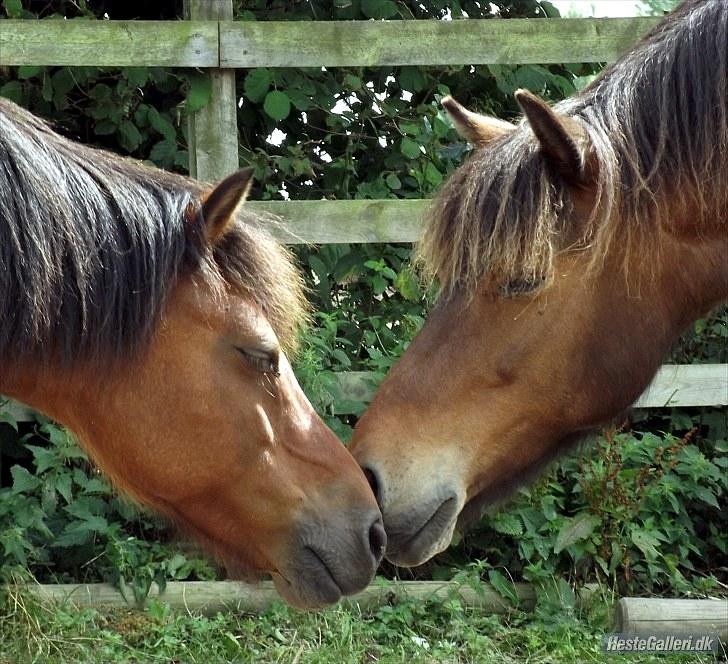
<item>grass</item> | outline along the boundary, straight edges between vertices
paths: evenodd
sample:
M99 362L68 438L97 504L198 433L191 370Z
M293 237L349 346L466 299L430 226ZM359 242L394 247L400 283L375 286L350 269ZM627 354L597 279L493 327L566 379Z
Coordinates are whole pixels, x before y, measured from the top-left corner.
M152 601L146 611L103 611L41 604L11 587L0 601L0 664L103 662L213 663L218 662L347 664L390 663L509 663L530 664L602 662L617 663L622 658L601 653L601 635L609 630L609 608L603 599L578 612L528 613L515 611L507 616L488 615L481 610L465 607L456 600L426 603L405 602L365 612L354 606L340 606L318 613L301 613L279 604L259 616L230 612L209 617L173 611L160 601ZM722 661L724 653L720 660L712 656L630 656L625 659L630 664Z

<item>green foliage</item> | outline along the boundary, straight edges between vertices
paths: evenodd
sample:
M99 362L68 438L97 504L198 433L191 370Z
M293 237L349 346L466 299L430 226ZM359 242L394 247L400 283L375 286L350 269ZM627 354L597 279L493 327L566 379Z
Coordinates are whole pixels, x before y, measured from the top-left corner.
M518 576L538 584L548 582L556 576L583 582L601 578L626 593L669 591L673 593L707 592L725 582L720 562L728 553L728 519L723 508L728 494L728 440L702 438L697 427L680 436L631 431L610 432L586 442L581 452L565 459L532 487L522 489L507 510L485 519L464 538L458 549L440 557L440 565L479 558L491 565L503 565ZM720 435L725 435L726 413L717 429Z
M641 0L640 13L646 15L662 16L673 10L679 2L679 0Z

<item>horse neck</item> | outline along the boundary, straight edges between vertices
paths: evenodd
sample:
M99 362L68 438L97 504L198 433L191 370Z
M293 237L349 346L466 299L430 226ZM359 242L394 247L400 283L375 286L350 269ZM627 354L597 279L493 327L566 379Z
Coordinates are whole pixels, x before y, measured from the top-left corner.
M101 401L104 390L100 371L95 372L98 379L94 378L94 372L79 368L68 368L28 361L4 368L0 380L0 393L22 402L79 434L84 432L86 423L96 410L96 404Z
M707 314L713 308L728 298L728 233L720 230L702 235L675 234L662 229L661 236L654 244L660 248L657 252L654 247L645 247L644 251L638 251L635 261L640 263L638 272L645 271L645 275L639 275L636 281L639 285L631 295L637 295L641 300L649 301L650 307L661 313L666 325L666 342L671 344L682 331L695 320Z

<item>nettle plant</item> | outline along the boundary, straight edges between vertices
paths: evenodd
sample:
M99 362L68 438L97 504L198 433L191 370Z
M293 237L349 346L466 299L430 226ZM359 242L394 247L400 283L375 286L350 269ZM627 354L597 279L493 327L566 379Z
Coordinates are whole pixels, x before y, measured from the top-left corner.
M490 577L504 569L511 576L531 581L548 590L557 576L577 585L600 579L621 592L656 592L703 593L726 586L725 560L728 555L728 517L725 510L728 493L728 412L724 409L637 410L631 423L590 436L575 453L563 459L532 486L522 489L504 508L484 518L471 532L466 534L455 549L441 556L431 573L447 577L450 566L478 558Z
M598 440L580 454L565 459L531 489L520 492L504 511L483 520L461 543L421 570L405 573L385 567L386 574L450 577L470 560L507 594L507 576L537 580L559 573L581 581L600 575L628 587L685 589L710 586L726 554L725 506L726 430L725 411L691 409L642 413L631 429ZM258 68L237 73L240 162L256 168L256 184L251 197L260 200L428 198L470 151L441 111L438 100L447 93L476 110L510 119L518 114L512 92L523 86L550 100L559 100L587 82L598 69L591 65L478 66L305 69ZM41 417L37 423L16 423L0 401L0 568L29 569L41 580L110 580L140 597L154 580L212 578L218 569L180 546L166 525L117 496L65 432ZM425 290L410 262L411 246L392 244L339 244L295 249L308 282L313 316L296 363L298 378L315 407L344 441L366 402L345 402L334 375L341 371L370 371L373 385L380 381L422 324L435 293ZM46 67L0 67L0 93L48 119L71 137L181 172L187 171L187 114L208 103L210 88L198 72L150 68ZM377 0L291 2L235 0L237 20L336 20L401 19L545 17L559 15L550 3L537 1ZM11 18L84 17L90 19L175 19L180 8L175 0L141 4L110 1L54 0L39 4L0 0L0 12ZM722 311L697 324L674 355L675 362L727 362L728 314Z

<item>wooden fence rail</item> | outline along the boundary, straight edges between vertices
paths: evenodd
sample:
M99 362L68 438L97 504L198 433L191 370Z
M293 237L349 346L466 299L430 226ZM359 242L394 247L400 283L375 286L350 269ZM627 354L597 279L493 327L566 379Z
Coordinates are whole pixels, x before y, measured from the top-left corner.
M78 19L74 20L0 20L0 65L48 65L71 66L77 65L111 67L119 66L192 67L215 68L219 66L219 33L217 21L97 21Z
M211 68L437 65L611 62L660 20L652 17L622 18L472 20L443 21L429 20L388 21L260 22L216 20L209 14L201 20L175 21L0 20L0 65L52 65L194 67ZM214 5L225 6L224 0Z
M372 66L592 62L611 62L660 20L653 18L460 20L454 21L246 22L232 20L232 0L185 0L186 21L0 20L0 65L65 65L185 67L204 68L213 81L210 103L190 119L190 173L202 180L217 180L239 167L234 68L269 67ZM411 242L419 238L428 201L418 200L336 201L251 202L249 206L265 215L275 215L281 222L271 225L274 235L284 243L336 243ZM728 365L664 367L636 405L642 407L728 405ZM355 372L338 375L339 396L345 401L369 401L377 382L372 373ZM19 406L13 412L23 419L29 414Z
M163 593L154 582L147 597L141 604L132 597L124 596L112 585L99 583L91 584L53 584L29 585L22 589L42 602L93 608L143 608L150 600L157 599L176 609L211 615L224 611L262 612L281 599L271 582L264 581L254 585L228 581L206 582L168 582ZM408 600L426 601L455 599L469 607L477 607L494 614L508 613L515 605L501 596L486 582L477 588L453 582L428 581L412 582L385 582L377 580L357 595L343 599L343 603L367 609ZM529 584L515 582L512 587L521 609L530 610L535 606L535 591ZM592 585L581 589L578 600L586 602L597 591Z

